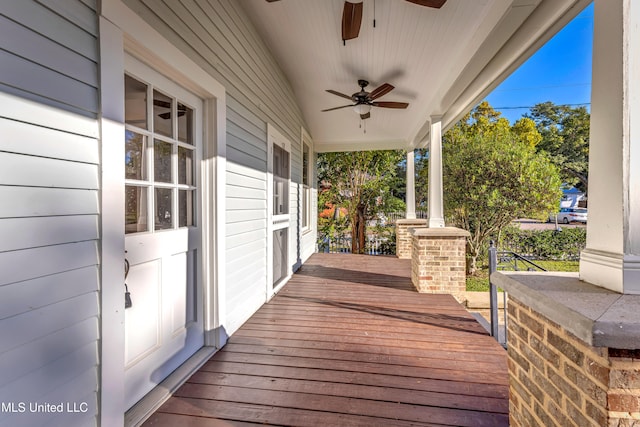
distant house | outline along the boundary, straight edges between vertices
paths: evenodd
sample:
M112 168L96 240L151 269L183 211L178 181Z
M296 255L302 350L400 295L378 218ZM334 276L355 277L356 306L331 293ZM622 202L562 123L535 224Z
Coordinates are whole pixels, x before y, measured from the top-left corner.
M561 197L560 208L577 207L582 207L586 205L586 200L585 193L581 191L574 187L567 189L563 189L563 193Z

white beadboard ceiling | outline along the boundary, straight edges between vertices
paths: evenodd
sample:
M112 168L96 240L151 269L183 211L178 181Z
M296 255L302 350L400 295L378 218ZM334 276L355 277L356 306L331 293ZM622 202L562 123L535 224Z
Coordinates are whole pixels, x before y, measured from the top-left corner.
M444 128L454 123L587 5L591 0L448 0L441 9L428 8L402 0L365 0L362 24L359 37L343 44L341 37L341 19L344 0L283 0L272 2L264 0L240 0L241 4L267 46L271 50L291 84L314 142L315 152L363 149L422 147L427 142L430 118L441 116ZM323 113L322 109L349 104L349 100L327 93L328 88L349 95L359 91L358 79L369 80L368 92L384 83L391 83L396 89L377 100L409 102L407 110L372 107L371 118L362 122L351 107ZM374 12L376 24L373 28Z

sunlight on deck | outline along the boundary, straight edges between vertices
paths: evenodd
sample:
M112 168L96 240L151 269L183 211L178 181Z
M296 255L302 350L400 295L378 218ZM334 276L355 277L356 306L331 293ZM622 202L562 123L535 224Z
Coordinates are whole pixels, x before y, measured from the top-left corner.
M229 343L184 384L145 424L156 426L252 425L335 426L403 426L407 425L508 426L508 381L506 352L452 296L417 294L410 281L410 261L389 257L336 254L315 254L293 277L278 295L256 313L230 338Z

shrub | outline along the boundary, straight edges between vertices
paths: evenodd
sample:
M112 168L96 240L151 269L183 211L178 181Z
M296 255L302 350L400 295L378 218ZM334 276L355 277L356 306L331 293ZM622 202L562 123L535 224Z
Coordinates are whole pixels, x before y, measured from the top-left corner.
M586 228L565 228L559 231L555 230L522 230L514 226L509 226L502 231L498 247L499 250L516 252L521 255L537 259L572 260L578 260L581 252L586 245Z

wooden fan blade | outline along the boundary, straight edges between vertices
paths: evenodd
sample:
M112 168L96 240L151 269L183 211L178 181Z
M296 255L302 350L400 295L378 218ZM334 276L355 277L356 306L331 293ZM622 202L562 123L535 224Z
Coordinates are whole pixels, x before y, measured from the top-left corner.
M364 114L360 114L360 118L363 120L367 119L371 117L370 112L368 112Z
M440 8L445 4L447 0L406 0L406 1L423 6L434 8Z
M377 107L388 108L399 109L403 109L407 108L409 104L404 102L387 102L381 101L383 102L373 102L370 104Z
M352 100L352 97L348 95L332 90L326 90L327 92L347 99Z
M169 112L164 113L158 114L159 117L166 120L167 119L171 118L171 113ZM178 117L181 117L185 115L185 111L178 111Z
M352 3L345 0L342 19L342 37L343 41L353 39L358 37L361 25L363 10L363 3Z
M340 109L349 107L353 107L353 104L348 104L350 105L347 105L336 107L331 108L327 109L321 110L322 112L326 112Z
M394 89L394 86L390 84L386 83L384 83L384 84L373 90L369 95L369 99L374 100L388 93Z
M164 108L171 108L171 102L155 99L153 101L153 105L156 106Z

